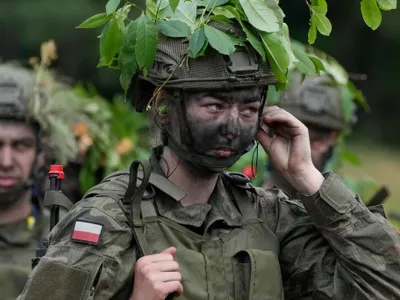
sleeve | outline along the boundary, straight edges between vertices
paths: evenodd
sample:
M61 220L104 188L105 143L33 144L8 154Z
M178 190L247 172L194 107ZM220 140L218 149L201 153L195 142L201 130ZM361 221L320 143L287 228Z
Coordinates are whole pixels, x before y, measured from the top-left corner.
M364 205L357 195L350 191L334 173L326 173L324 182L318 192L311 196L300 195L301 201L288 199L284 196L275 198L275 230L281 244L280 261L285 295L285 299L400 299L400 236L398 231L392 226L379 209L371 210Z
M19 300L43 300L52 299L63 300L110 299L122 291L126 283L133 284L128 278L132 278L136 255L131 236L131 231L124 216L117 203L110 198L97 196L92 198L85 199L78 203L74 207L57 225L49 235L49 247L45 255L31 273Z

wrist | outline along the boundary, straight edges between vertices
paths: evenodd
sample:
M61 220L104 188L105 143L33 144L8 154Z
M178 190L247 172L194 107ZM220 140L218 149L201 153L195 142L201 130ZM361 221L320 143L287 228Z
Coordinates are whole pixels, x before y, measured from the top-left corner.
M295 176L293 184L296 189L298 192L309 196L315 194L320 188L324 181L324 178L320 171L318 170L313 166L312 166L300 174Z

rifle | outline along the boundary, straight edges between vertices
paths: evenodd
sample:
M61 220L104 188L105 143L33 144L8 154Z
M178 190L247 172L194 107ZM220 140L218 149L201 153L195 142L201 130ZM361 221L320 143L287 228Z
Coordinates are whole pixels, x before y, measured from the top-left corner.
M48 191L46 191L44 198L44 206L50 208L50 232L56 226L59 221L59 207L62 206L68 210L72 207L72 203L66 196L62 194L61 189L61 183L64 178L63 165L51 165L49 170L48 177L50 181L50 187ZM36 257L32 258L31 262L32 264L32 269L38 264L41 258L46 254L49 243L47 238L42 243L42 247L39 247L36 251Z
M387 187L386 186L382 186L369 201L368 201L366 206L373 206L381 204L390 196L390 193Z

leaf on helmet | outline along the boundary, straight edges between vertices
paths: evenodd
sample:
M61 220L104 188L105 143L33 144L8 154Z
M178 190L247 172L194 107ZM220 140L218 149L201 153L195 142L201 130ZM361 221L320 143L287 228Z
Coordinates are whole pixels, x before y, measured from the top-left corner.
M198 30L193 33L189 42L189 53L190 57L194 58L198 57L206 42L206 38L205 36L204 29L203 28L199 28Z
M204 32L207 39L211 46L212 47L220 53L222 54L229 55L236 51L235 44L235 43L231 37L227 34L215 28L208 25L204 25Z
M99 13L101 14L97 14L90 17L77 26L75 27L80 29L82 28L86 29L91 28L96 28L101 26L108 22L111 18L111 16L107 16L106 13Z
M277 18L273 10L266 5L265 1L261 0L239 0L240 3L245 13L250 24L251 24L256 28L262 31L267 32L275 32L279 31L279 23Z
M290 62L290 58L285 47L282 42L282 37L281 33L264 33L260 35L261 37L262 43L267 54L268 59L270 63L271 68L279 82L284 83L287 81L286 76Z
M166 21L162 20L158 23L158 27L160 31L160 32L166 36L173 37L187 37L191 35L191 30L189 26L185 23L179 20L172 20Z
M142 69L147 70L151 67L154 61L156 55L157 41L157 31L156 27L151 18L143 14L137 19L137 32L135 49L136 51L136 58L138 66Z
M100 54L102 62L102 65L109 66L112 62L120 47L122 38L122 34L117 22L116 19L112 18L103 29L100 38Z

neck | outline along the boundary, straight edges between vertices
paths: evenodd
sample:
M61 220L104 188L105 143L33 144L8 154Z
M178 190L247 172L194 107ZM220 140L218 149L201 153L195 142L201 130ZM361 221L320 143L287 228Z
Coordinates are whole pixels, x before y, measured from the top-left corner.
M23 195L17 202L10 206L5 208L0 209L0 225L9 224L17 222L22 220L29 216L30 212L31 214L32 206L31 199L32 195L32 191L31 190L27 190Z
M160 164L165 174L170 175L168 179L188 195L180 201L183 206L188 206L194 204L200 204L207 203L216 185L218 178L218 172L207 176L200 176L192 171L192 170L183 159L180 159L178 155L165 146L163 155L163 159L160 160Z

